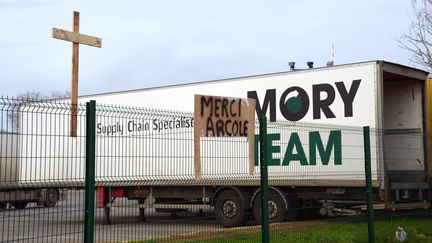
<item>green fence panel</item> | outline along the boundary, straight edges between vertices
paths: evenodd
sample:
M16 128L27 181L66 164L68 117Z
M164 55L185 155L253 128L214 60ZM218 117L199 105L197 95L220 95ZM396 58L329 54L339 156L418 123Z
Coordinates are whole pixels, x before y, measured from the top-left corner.
M369 242L371 243L375 243L374 217L373 204L372 183L371 160L371 155L370 132L370 127L366 126L363 128L364 136L364 142L365 172L365 176L367 191L367 204L368 226L368 230Z
M95 190L95 142L96 114L96 102L92 100L93 101L87 102L86 129L86 160L85 169L86 167L85 176L85 219L84 242L87 243L93 243L94 233L94 218Z
M419 234L429 238L430 218L420 220L404 219L413 216L430 217L431 210L404 210L388 212L401 206L430 207L428 196L429 187L425 179L424 136L422 129L392 129L363 131L363 127L351 127L328 124L277 121L259 125L259 120L255 125L255 166L253 176L249 172L249 141L245 138L201 138L202 180L196 180L194 174L194 118L193 113L111 105L79 104L77 137L70 137L69 124L72 106L67 102L12 99L2 97L0 101L0 242L206 242L235 241L257 242L271 238L271 242L367 242L369 238L366 213L366 204L372 211L372 195L376 206L385 206L386 212L377 212L369 220L378 219L375 241L393 240L399 225L398 234L414 240Z
M261 179L260 177L261 183L261 202L262 236L262 243L269 243L269 217L268 212L269 214L268 203L268 173L267 160L268 156L267 151L268 146L267 141L267 118L262 116L259 120L260 142L260 165Z

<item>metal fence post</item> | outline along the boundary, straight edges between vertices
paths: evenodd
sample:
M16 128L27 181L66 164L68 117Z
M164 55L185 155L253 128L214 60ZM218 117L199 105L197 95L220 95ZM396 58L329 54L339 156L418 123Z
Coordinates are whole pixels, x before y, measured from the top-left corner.
M262 230L262 243L269 243L269 230L268 207L268 179L267 156L267 119L264 115L264 117L259 118L260 146L260 161L261 183L261 210L262 226L261 224Z
M95 191L95 126L96 120L96 101L92 100L86 103L86 158L85 185L85 218L84 241L86 243L93 243L94 229L94 213Z
M373 202L372 189L371 166L371 162L370 139L370 130L369 126L365 126L364 128L363 126L364 144L365 166L365 172L367 192L367 203L368 225L368 229L369 243L375 243L374 221Z

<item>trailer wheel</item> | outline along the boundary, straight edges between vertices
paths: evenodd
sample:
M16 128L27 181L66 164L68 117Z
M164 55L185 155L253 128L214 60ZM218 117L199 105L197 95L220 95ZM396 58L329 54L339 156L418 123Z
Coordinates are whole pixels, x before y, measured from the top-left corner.
M59 199L59 194L58 190L54 189L48 189L46 192L44 204L45 207L54 207L58 201Z
M17 209L22 209L27 208L25 207L29 204L28 203L27 201L17 201L19 202L14 202L13 201L12 206Z
M236 227L244 225L247 221L246 208L244 201L241 197L236 191L232 190L224 190L216 196L215 203L215 215L218 220L220 224L226 227Z
M269 222L271 223L280 222L284 222L287 218L289 214L288 212L289 208L289 204L281 192L276 191L271 189L268 194L268 200ZM256 221L261 225L262 220L261 211L261 191L255 197L252 208L253 208L253 214Z

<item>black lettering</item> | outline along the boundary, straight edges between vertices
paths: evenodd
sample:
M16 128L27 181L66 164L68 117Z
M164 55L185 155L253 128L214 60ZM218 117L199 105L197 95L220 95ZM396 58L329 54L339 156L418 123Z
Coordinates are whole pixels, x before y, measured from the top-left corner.
M201 99L201 111L200 113L202 118L204 115L204 111L205 107L210 107L210 115L211 117L213 113L212 112L213 106L212 108L213 104L213 99L214 98L210 97L209 96L207 101L205 96L202 96Z
M207 120L206 133L206 137L213 136L214 136L215 132L214 129L214 125L211 117L210 116Z
M353 108L352 104L358 90L361 80L362 79L357 79L359 80L353 80L349 92L347 92L346 88L343 82L336 82L335 84L342 99L344 103L344 113L345 117L352 117L353 115Z
M238 122L236 121L234 121L232 127L232 132L233 136L237 136L239 128Z
M239 102L238 109L239 114L238 117L241 117L241 106L242 102L240 98L238 101Z
M215 136L222 137L223 137L225 133L224 130L224 124L223 120L217 120L216 123L216 129L217 135Z
M215 117L219 118L219 111L221 100L220 98L215 98L214 111Z
M256 91L248 91L247 93L247 97L253 99L255 99L256 103L256 111L258 118L266 116L268 109L270 105L270 121L272 122L276 121L276 89L267 89L266 92L264 99L263 105L260 104L257 93Z
M235 117L237 115L234 111L233 113L233 105L235 102L234 98L232 101L231 99L230 106L230 113L231 117Z
M243 136L248 137L248 125L249 121L246 120L244 123L243 130Z
M228 131L230 131L230 129L228 129L230 123L232 123L231 119L227 119L225 122L225 131L228 136L232 136L232 133Z
M324 115L328 118L335 118L334 114L329 107L334 101L335 97L335 92L333 86L325 83L323 84L312 85L313 91L313 119L320 119L321 117L321 110L323 111ZM327 97L324 99L322 101L320 96L321 92L323 92L327 93Z
M123 134L123 125L121 125L117 122L118 129L118 133L119 131L122 136Z
M101 123L98 123L97 126L98 131L97 132L99 135L102 131L101 130Z
M229 115L228 111L227 106L229 102L227 98L226 100L225 97L222 101L222 117L229 117Z
M243 121L239 121L239 136L244 136L243 131L243 124L244 126Z
M153 119L153 130L158 130L158 128L157 119Z

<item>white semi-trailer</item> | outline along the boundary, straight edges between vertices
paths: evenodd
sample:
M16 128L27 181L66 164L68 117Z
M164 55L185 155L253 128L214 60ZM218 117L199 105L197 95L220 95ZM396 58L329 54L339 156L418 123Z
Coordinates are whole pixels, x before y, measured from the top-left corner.
M429 208L431 163L429 159L426 108L426 81L428 73L421 70L383 61L366 62L261 75L85 96L80 97L80 102L96 100L98 104L113 104L117 106L98 106L96 121L96 172L97 206L103 208L109 221L110 207L117 205L112 199L124 197L140 202L131 206L139 207L143 217L145 208L154 208L160 211L197 210L212 209L222 225L230 227L244 224L251 213L259 221L259 179L258 152L255 153L255 170L253 175L249 175L247 142L239 138L223 140L202 139L202 180L196 180L194 175L193 124L194 94L248 98L256 99L256 116L267 116L270 122L268 130L270 143L269 176L269 192L270 222L276 222L295 219L298 208L306 206L321 207L320 214L355 213L358 206L364 204L365 196L363 141L362 126L371 126L371 141L372 173L375 201L389 210L408 208ZM78 119L78 138L68 137L69 114L52 112L53 104L39 107L38 114L45 112L50 114L35 121L26 112L21 117L21 134L8 134L9 142L2 142L1 170L0 175L4 201L11 201L10 191L39 192L39 199L14 199L15 204L42 200L62 188L78 188L84 186L85 140L84 119ZM175 113L124 107L130 106L183 111ZM13 146L15 156L4 156L9 149L3 145ZM56 110L69 109L57 103ZM13 176L1 172L13 170Z

